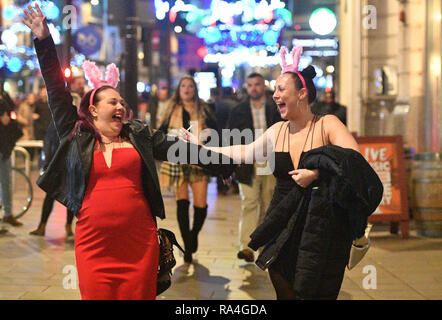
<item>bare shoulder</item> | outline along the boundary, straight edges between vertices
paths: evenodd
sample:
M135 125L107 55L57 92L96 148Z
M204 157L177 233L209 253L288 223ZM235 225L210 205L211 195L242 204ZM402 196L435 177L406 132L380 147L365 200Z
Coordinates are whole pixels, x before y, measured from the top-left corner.
M326 125L329 127L331 126L333 129L333 126L344 127L346 126L339 120L339 118L334 115L328 114L329 115L325 115L322 117L324 122L324 125Z
M330 144L336 145L345 148L350 148L359 151L359 147L356 141L348 129L336 116L332 115L324 115L323 120L324 131Z

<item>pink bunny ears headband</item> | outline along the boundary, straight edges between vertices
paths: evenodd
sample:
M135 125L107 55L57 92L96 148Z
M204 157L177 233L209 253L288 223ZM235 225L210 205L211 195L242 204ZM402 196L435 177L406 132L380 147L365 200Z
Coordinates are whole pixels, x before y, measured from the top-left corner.
M86 60L83 64L83 68L85 75L89 82L89 85L94 89L91 94L90 99L90 105L92 105L94 96L97 90L101 87L107 85L116 88L120 79L119 76L119 71L114 63L108 65L106 68L105 80L102 80L103 76L100 70L93 61Z
M286 58L286 56L285 58L287 48L283 46L282 46L280 50L280 54L281 60L282 72L280 73L291 72L296 73L300 79L304 88L307 89L306 83L304 78L298 70L299 64L300 59L303 49L300 45L292 49L291 53L290 53L293 59L293 64L287 65Z

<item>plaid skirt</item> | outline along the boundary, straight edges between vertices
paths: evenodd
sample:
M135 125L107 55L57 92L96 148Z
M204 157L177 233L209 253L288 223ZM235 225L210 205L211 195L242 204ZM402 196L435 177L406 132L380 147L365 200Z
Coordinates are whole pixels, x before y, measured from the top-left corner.
M201 181L210 181L211 176L210 172L197 166L193 165L176 164L165 161L163 161L161 165L160 172L160 186L168 189L180 187L184 182L191 183Z

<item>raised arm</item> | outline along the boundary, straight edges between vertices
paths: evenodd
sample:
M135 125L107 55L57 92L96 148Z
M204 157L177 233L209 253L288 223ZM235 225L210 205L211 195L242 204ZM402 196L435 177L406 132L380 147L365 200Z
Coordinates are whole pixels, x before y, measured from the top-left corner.
M36 11L29 5L24 11L27 18L23 19L23 23L30 28L35 37L34 43L42 74L47 89L48 97L48 101L51 111L54 123L60 138L61 139L70 133L73 129L78 118L76 107L73 105L71 93L67 89L56 51L55 45L49 31L46 19L36 2Z

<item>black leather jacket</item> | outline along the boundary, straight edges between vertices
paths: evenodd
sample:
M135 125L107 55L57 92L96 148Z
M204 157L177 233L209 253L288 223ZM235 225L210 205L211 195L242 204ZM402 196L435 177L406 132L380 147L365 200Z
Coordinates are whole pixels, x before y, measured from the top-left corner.
M49 103L54 123L60 139L60 145L46 170L42 173L37 182L42 189L77 215L81 208L85 191L87 186L96 139L94 133L85 129L80 126L73 135L71 134L78 119L76 107L72 104L72 97L66 87L58 59L56 49L51 36L39 41L37 38L34 42L42 73L48 93ZM187 158L178 163L190 163L190 153L199 152L201 147L164 135L161 131L152 132L149 126L137 120L124 124L123 130L139 154L143 162L142 179L145 196L149 203L153 215L162 219L165 218L165 211L161 193L154 159L171 161L167 158L169 150L173 145L173 150L185 150ZM196 163L209 171L217 173L228 178L234 169L228 158L218 154L208 152L212 159L219 159L212 163L206 164Z

